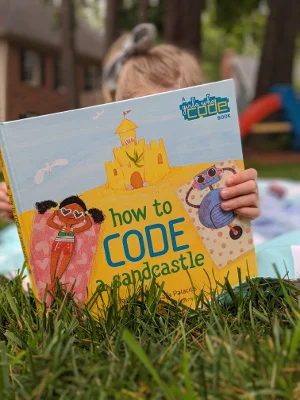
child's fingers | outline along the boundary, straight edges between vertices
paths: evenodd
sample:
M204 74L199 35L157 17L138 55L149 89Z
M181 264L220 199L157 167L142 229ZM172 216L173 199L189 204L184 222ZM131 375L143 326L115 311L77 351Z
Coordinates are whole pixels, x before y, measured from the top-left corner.
M255 169L251 168L240 172L231 176L228 179L227 177L226 184L227 186L231 186L238 185L245 182L253 180L255 181L257 177L257 172Z
M234 211L241 208L248 207L257 207L258 209L258 199L256 194L254 193L250 193L252 194L243 195L221 203L221 205L222 209L227 211L234 210Z
M0 201L3 201L9 203L9 198L6 191L2 190L1 189L0 187Z
M5 201L2 201L0 198L0 211L5 212L12 213L12 209L10 203L9 203Z
M257 207L243 207L235 210L234 211L236 214L247 218L254 219L258 218L260 215L260 209Z
M12 212L2 211L0 213L0 219L7 221L9 221L13 220L13 216Z
M7 193L7 187L5 183L6 182L1 181L3 182L0 182L0 191L2 191L6 193Z
M246 195L252 193L256 193L257 191L257 184L255 180L247 180L247 181L234 186L225 188L221 191L221 195L224 200L234 198L240 196Z

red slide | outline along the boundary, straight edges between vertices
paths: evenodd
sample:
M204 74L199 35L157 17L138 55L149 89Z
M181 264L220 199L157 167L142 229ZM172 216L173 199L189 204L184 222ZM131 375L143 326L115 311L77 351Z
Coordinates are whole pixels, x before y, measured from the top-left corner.
M268 94L257 99L240 114L239 119L241 135L242 137L246 137L249 133L253 125L260 122L273 113L279 111L282 107L281 99L280 95L276 94Z

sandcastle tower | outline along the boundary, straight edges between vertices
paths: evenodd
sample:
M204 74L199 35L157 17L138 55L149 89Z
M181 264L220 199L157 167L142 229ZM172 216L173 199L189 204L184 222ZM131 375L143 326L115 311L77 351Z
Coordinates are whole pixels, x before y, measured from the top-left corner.
M114 160L105 163L108 186L113 189L126 190L130 190L142 188L152 184L156 182L168 174L170 170L168 159L163 140L160 138L157 144L155 140L146 145L145 139L136 140L136 133L137 125L125 117L126 114L124 112L124 118L118 127L115 133L120 136L121 147L113 149Z
M119 135L120 137L121 145L123 146L127 146L131 143L137 144L136 143L136 131L137 125L135 124L131 121L124 117L123 121L121 123L118 127L115 133Z

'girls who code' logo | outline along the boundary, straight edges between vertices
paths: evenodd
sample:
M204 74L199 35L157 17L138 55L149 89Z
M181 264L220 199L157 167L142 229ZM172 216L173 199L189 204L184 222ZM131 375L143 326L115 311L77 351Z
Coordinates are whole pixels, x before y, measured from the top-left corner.
M201 100L197 100L195 97L191 97L190 101L186 101L184 97L182 100L182 103L179 107L185 120L191 120L215 116L220 120L230 118L229 98L225 97L217 97L207 94L205 98Z

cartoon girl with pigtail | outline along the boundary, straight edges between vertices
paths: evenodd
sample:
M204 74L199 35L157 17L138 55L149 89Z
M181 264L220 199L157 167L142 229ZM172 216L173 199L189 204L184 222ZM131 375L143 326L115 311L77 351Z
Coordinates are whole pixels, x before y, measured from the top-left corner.
M57 230L58 232L52 246L50 266L50 283L48 287L48 291L52 291L54 287L56 278L61 279L70 262L75 251L75 238L76 234L89 230L92 226L93 222L100 225L104 220L104 215L101 210L94 208L87 210L86 204L77 196L71 196L62 201L59 205L55 202L51 200L36 203L36 208L39 214L43 214L52 208L58 207L47 220L47 225L52 228ZM61 222L59 223L55 222L56 217Z

